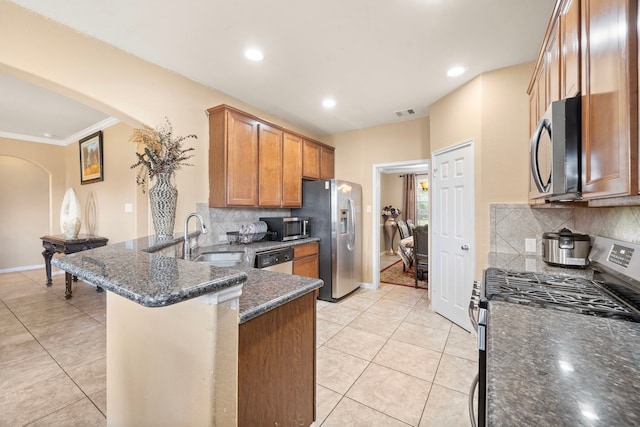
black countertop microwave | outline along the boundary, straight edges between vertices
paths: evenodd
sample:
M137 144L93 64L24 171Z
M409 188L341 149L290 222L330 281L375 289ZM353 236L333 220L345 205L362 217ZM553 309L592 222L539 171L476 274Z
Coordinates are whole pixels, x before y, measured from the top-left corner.
M530 143L530 199L543 199L547 201L576 200L582 198L581 189L581 98L578 96L552 102L545 114L538 123Z

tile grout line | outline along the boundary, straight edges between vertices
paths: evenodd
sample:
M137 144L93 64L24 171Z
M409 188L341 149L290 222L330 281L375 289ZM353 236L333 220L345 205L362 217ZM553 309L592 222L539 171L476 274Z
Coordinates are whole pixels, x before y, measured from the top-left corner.
M69 374L48 350L38 339L31 330L7 304L4 299L0 299L0 301L31 336L33 339L43 350L68 378L96 408L106 419L106 416L82 388ZM51 415L83 399L81 398L64 406L35 420L29 422L32 423ZM65 300L67 304L73 307L84 315L95 321L102 326L104 326L74 305ZM36 285L39 285L36 281L28 277L26 278Z

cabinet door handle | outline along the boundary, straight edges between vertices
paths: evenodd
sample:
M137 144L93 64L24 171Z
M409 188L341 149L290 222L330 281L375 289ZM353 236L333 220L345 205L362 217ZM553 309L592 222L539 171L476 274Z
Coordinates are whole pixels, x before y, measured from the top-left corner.
M461 248L463 250L467 251L469 250L469 246L465 244L466 245L462 245Z

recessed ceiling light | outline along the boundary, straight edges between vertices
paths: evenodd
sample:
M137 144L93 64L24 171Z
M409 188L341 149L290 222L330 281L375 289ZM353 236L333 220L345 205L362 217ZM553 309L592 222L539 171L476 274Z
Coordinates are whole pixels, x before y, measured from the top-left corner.
M245 57L250 60L253 61L262 61L264 57L263 53L260 50L256 49L249 49L245 51Z
M462 75L466 70L466 68L461 66L454 66L447 71L447 76L452 77L456 77Z
M323 99L322 105L326 108L334 108L336 105L336 101L333 99L325 99L324 101Z

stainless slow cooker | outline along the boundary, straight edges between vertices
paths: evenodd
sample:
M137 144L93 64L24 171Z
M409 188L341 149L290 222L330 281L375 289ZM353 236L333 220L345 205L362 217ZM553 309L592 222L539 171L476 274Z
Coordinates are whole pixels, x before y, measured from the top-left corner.
M544 261L548 264L563 267L573 267L584 268L590 263L588 258L591 247L591 241L589 235L574 233L566 227L557 232L544 232L542 238L542 256Z

